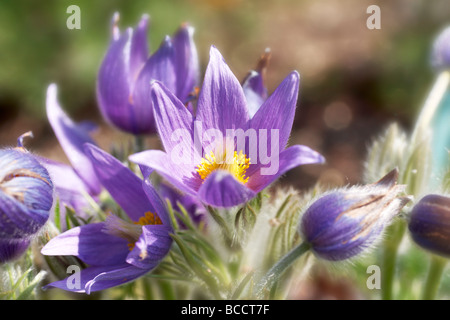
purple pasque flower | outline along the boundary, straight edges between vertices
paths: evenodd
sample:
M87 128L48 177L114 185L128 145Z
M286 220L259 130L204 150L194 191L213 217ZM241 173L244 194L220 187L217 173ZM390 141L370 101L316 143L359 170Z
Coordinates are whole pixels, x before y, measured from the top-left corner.
M89 159L84 153L83 144L88 143L96 144L90 136L93 125L89 122L76 123L64 112L59 103L57 95L57 85L51 84L47 90L46 111L48 119L58 141L69 161L71 165L69 165L43 157L39 158L40 162L44 165L49 172L55 186L56 195L63 206L61 208L65 205L69 206L80 212L83 208L87 207L86 195L93 197L97 196L101 191L102 187L99 180Z
M97 97L101 113L106 120L117 128L132 134L146 134L155 132L155 128L150 91L150 82L154 80L160 81L174 92L177 97L184 102L188 100L190 95L198 84L199 66L197 51L193 39L194 29L187 24L183 24L172 37L166 36L158 50L149 57L148 53L147 32L149 17L144 15L136 28L129 28L122 33L119 32L118 23L118 13L113 17L113 38L99 70L97 85Z
M413 208L409 216L408 227L412 238L416 244L423 248L441 256L450 257L450 197L436 194L430 194L423 197Z
M410 198L399 196L406 186L396 184L398 176L397 168L389 173L377 183L364 186L358 186L332 191L322 196L309 207L302 217L299 227L303 240L308 243L316 256L326 260L337 261L351 258L361 253L374 245L381 237L384 229L400 211Z
M210 59L198 100L195 118L187 109L183 103L160 82L155 82L152 86L152 95L156 124L165 152L157 150L144 151L130 156L131 161L154 169L172 184L184 193L196 196L205 204L218 207L232 207L248 201L284 173L299 165L324 162L324 158L316 152L305 146L297 145L285 149L291 130L295 112L299 83L299 74L293 71L279 86L250 119L245 96L242 87L215 47L211 47Z
M49 218L49 212L53 204L53 184L47 171L38 161L33 155L29 153L20 145L16 148L12 148L0 149L0 263L4 263L20 256L28 247L34 235L42 228Z
M62 280L49 284L50 287L55 287L70 291L87 293L107 289L136 279L154 269L169 252L172 242L170 235L172 228L166 206L147 178L143 181L128 168L115 158L92 144L85 144L85 150L92 163L101 183L127 215L125 219L113 214L109 214L104 222L93 223L73 228L50 240L42 250L42 254L51 256L68 255L76 256L89 266L80 271L80 286L68 285L67 280Z

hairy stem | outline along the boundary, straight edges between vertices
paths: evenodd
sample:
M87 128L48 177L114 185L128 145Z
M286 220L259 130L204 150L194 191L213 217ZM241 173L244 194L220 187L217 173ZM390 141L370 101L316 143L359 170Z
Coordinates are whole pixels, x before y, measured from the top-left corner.
M422 300L433 300L436 298L437 294L440 284L441 278L445 268L447 261L443 258L435 256L432 256L430 260L430 266L428 272L428 274L422 294Z
M270 293L273 287L286 270L300 257L310 249L310 244L306 242L302 242L302 243L293 249L289 252L276 263L265 275L259 282L256 286L256 296L261 299L266 293Z

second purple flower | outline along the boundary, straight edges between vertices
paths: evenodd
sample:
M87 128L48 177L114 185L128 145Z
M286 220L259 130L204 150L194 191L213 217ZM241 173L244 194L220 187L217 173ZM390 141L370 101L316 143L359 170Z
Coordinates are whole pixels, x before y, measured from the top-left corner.
M154 133L156 129L154 122L152 103L150 95L150 83L155 80L161 81L181 100L185 102L198 84L199 70L197 52L193 39L193 28L186 24L182 25L172 38L166 36L158 50L149 57L148 51L147 32L149 17L144 15L136 28L129 28L121 34L117 25L119 17L117 13L113 18L112 33L112 41L99 70L97 86L97 97L101 113L106 120L117 128L132 134L145 134Z

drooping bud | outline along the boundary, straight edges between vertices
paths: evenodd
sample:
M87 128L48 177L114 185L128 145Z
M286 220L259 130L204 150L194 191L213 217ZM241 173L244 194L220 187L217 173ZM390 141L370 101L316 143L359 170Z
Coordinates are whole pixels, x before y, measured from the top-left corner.
M27 249L31 239L41 228L47 222L49 215L49 211L53 204L53 184L46 169L29 153L23 147L19 138L19 146L15 148L0 149L0 263L11 260L19 256Z
M305 242L309 243L312 251L320 258L333 261L349 259L361 253L372 246L382 235L384 229L410 199L398 195L405 190L403 185L397 185L398 172L396 168L375 184L341 189L328 193L321 197L310 206L303 215L300 225L300 231Z
M410 214L408 227L412 238L416 244L425 249L442 256L450 257L450 197L435 194L431 194L424 197L415 205Z

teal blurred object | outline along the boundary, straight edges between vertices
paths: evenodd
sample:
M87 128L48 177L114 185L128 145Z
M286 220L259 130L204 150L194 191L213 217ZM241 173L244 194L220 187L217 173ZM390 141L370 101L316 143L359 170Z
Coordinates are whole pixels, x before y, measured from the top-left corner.
M437 111L432 120L431 125L433 132L432 142L433 158L432 170L434 179L440 179L450 168L450 157L449 153L450 149L450 88L448 88L438 107Z

